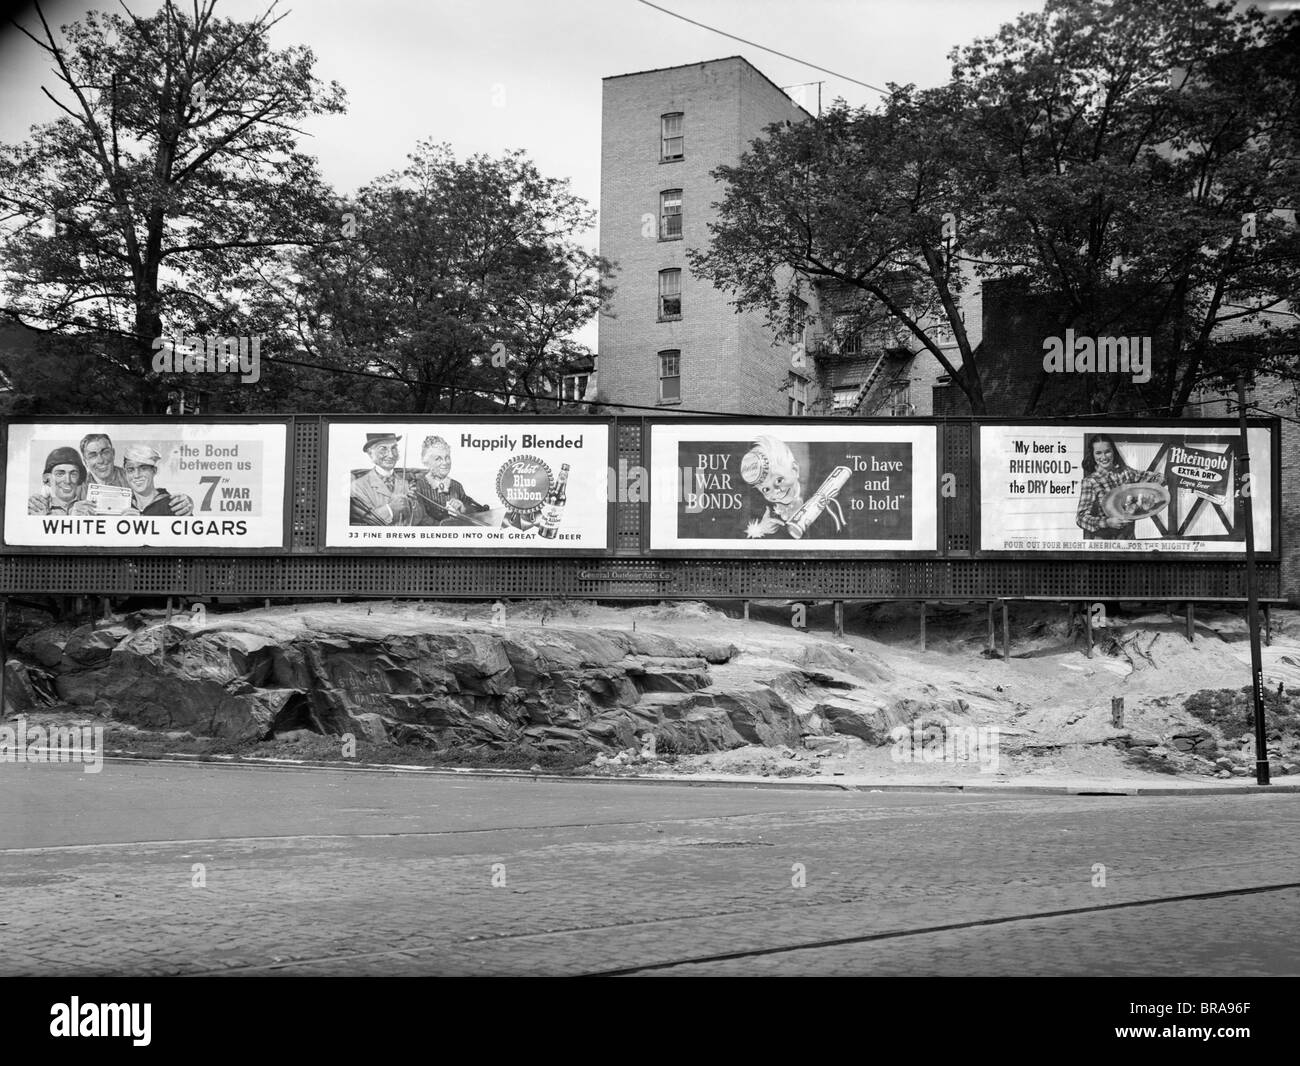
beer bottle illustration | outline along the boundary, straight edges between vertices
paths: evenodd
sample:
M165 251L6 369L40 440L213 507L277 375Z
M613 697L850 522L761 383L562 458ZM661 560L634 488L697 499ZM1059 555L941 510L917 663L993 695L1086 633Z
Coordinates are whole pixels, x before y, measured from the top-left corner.
M567 482L571 466L566 463L561 465L555 484L547 496L538 522L537 531L539 538L554 539L558 532L562 515L567 498Z

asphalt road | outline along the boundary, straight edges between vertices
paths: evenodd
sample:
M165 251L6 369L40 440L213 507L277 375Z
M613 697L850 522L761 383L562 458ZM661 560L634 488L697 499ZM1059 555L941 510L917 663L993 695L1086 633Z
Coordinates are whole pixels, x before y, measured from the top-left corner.
M333 771L286 771L140 762L108 764L96 775L76 765L0 764L0 974L85 976L186 974L413 975L647 973L655 974L1086 975L1300 975L1300 796L1078 797L846 792L482 779Z

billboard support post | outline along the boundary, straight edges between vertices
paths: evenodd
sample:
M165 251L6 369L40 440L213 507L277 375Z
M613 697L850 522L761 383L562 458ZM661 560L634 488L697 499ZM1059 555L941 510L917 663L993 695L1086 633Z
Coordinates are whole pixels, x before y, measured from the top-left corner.
M1270 784L1270 771L1266 746L1262 692L1263 686L1259 615L1251 486L1249 478L1249 455L1244 373L1239 371L1236 382L1241 439L1240 470L1243 485L1248 605L1252 679L1251 687L1254 716L1257 785Z
M8 652L7 629L7 613L8 601L7 597L0 597L0 717L6 714L5 708Z

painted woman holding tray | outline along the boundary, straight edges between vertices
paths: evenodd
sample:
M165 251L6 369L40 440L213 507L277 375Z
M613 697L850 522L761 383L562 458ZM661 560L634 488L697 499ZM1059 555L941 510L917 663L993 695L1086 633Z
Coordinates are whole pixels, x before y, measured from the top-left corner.
M1086 437L1082 466L1085 477L1081 486L1076 522L1083 532L1084 539L1135 539L1135 520L1154 512L1143 508L1144 514L1133 511L1134 517L1126 521L1109 513L1105 506L1106 497L1118 486L1133 484L1152 484L1153 490L1151 504L1168 498L1165 492L1153 487L1167 485L1164 473L1152 470L1135 470L1126 464L1112 438L1104 433Z

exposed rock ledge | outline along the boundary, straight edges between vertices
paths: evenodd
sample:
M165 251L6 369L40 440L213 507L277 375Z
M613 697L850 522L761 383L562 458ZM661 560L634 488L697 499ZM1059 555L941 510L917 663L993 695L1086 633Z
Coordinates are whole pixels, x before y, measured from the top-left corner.
M703 752L750 744L797 745L805 736L844 733L877 745L887 742L890 727L943 709L874 695L891 679L882 663L830 643L798 643L767 659L705 637L603 628L465 623L408 611L366 615L362 609L329 606L213 616L207 624L161 624L152 616L81 627L63 637L52 630L25 639L20 648L56 674L57 693L65 702L138 725L233 739L258 739L297 727L379 741L504 745L521 741L556 750L586 744L607 750L632 746L646 732L654 733L661 749Z

